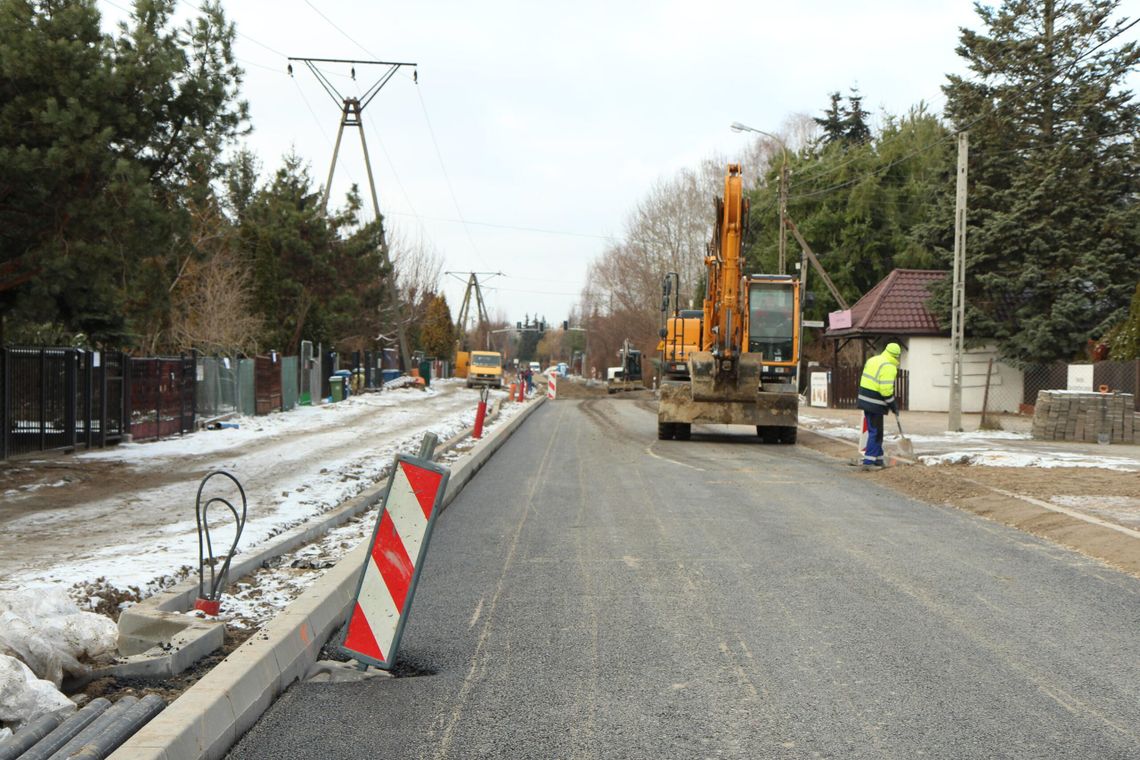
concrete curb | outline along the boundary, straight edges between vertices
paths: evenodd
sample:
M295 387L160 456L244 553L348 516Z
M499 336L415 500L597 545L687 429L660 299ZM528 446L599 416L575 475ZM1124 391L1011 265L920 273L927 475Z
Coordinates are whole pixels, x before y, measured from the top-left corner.
M120 647L124 636L136 633L151 637L154 645L143 653L128 656L113 665L93 669L74 682L79 685L104 676L133 677L164 677L182 672L206 655L222 646L223 631L221 622L186 617L180 614L191 609L200 587L196 580L188 580L163 593L154 595L123 611L119 619ZM387 477L384 481L372 486L343 504L309 522L288 530L248 554L237 555L228 575L230 584L255 571L265 563L314 540L353 517L373 507L382 497ZM436 456L444 454L464 441L474 429L468 428L437 447ZM497 420L502 404L495 406L489 421Z
M355 588L367 549L366 541L345 556L276 617L184 693L111 756L111 760L213 760L224 757L228 750L260 717L273 702L315 662L326 640L344 621L354 601ZM491 456L546 399L541 398L475 446L467 459L453 468L442 508L446 508Z

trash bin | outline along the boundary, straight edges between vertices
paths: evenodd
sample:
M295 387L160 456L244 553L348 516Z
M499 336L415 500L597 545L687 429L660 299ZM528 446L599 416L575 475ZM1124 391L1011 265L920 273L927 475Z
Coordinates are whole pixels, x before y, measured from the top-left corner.
M351 371L347 370L339 370L333 374L342 379L342 398L346 399L350 397L352 393L351 388Z
M381 376L384 383L397 379L401 374L399 369L383 369L381 372Z
M335 375L329 378L332 402L341 402L344 398L344 379L343 377Z
M425 386L430 387L431 381L431 361L421 361L419 364L419 374L424 380Z

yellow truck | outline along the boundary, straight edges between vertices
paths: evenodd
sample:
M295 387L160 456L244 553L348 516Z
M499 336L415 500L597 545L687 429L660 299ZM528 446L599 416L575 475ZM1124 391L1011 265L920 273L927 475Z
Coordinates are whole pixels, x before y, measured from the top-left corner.
M487 351L471 351L470 356L470 361L467 368L466 381L466 387L471 388L478 385L501 388L503 383L502 364L502 357L499 352Z

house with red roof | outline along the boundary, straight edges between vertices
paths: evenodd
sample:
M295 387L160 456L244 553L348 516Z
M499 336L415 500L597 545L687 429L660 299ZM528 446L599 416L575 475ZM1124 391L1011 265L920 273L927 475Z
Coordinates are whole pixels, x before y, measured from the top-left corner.
M859 341L864 359L880 351L890 342L897 342L904 348L899 368L907 372L907 408L918 411L948 412L952 355L949 325L943 326L938 318L928 307L932 286L951 277L949 272L937 270L895 269L848 310L831 314L825 336L835 341L836 356L850 342ZM962 367L962 411L978 413L982 410L988 375L990 392L986 402L990 412L1017 412L1024 380L1022 372L999 361L996 347L983 345L965 350Z

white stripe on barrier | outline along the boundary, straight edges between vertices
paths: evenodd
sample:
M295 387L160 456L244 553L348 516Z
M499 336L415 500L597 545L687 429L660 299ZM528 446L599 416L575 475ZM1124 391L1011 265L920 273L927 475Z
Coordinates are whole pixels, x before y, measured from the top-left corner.
M357 601L378 644L383 647L390 645L400 618L400 614L393 600L390 592L374 561L370 558L364 573L363 581ZM385 650L383 655L388 656L389 652Z
M387 511L404 546L406 552L414 567L417 561L426 527L428 521L423 512L422 508L402 467L398 467L387 502Z

